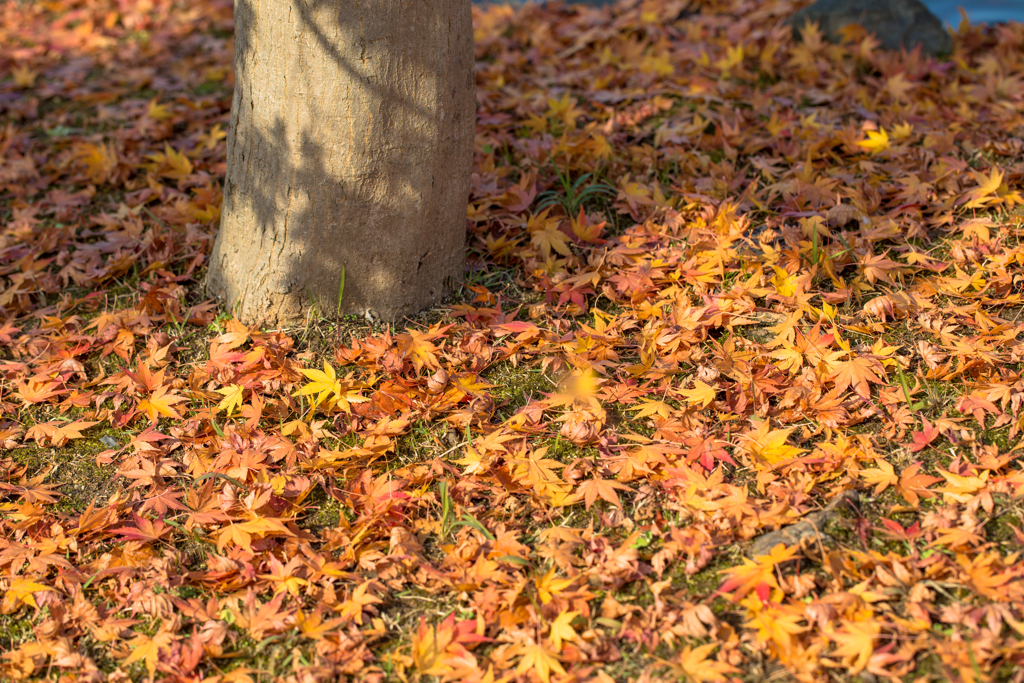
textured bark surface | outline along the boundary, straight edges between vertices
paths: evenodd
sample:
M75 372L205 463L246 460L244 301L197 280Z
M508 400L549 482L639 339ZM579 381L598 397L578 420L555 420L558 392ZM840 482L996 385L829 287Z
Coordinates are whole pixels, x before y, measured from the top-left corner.
M273 328L301 320L311 302L334 315L344 266L343 314L372 312L389 321L436 303L460 276L464 258L465 220L471 165L475 112L471 8L469 0L235 0L235 77L222 222L212 256L207 288L243 321Z

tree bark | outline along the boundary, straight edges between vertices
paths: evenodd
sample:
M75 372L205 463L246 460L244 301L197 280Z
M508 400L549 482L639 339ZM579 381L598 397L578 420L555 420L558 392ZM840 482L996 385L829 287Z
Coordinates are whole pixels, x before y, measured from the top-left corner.
M391 321L435 303L458 281L464 262L465 221L475 125L475 108L471 9L469 0L235 0L235 79L221 225L211 259L207 288L245 322L273 328L300 321L314 302L325 315L372 312Z

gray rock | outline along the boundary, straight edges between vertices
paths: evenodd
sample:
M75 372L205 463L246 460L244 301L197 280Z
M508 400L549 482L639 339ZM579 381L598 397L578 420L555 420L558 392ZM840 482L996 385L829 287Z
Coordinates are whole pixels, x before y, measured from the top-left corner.
M937 55L949 53L952 49L952 39L941 23L920 0L818 0L813 4L798 11L787 21L798 34L808 20L818 23L829 40L837 43L840 39L840 29L851 24L859 24L879 39L883 48L897 50L903 47L910 49L920 45L924 54Z

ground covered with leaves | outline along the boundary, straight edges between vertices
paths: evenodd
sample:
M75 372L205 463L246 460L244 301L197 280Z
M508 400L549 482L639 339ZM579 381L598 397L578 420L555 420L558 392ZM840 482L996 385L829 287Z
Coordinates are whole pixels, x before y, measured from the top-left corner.
M465 286L449 305L406 324L383 328L314 311L304 327L280 331L249 329L207 302L201 285L220 210L233 47L230 3L172 0L9 0L0 7L0 597L0 679L224 681L272 680L611 681L1021 680L1024 662L1023 470L1021 466L1024 256L1018 210L1024 167L1024 26L961 27L947 59L883 51L856 29L832 46L811 29L797 42L784 24L792 3L772 0L629 1L607 10L542 7L474 9L479 109Z

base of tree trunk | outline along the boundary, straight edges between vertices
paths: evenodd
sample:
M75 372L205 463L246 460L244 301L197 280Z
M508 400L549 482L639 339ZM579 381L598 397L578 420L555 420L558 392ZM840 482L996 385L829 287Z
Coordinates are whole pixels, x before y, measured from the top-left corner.
M438 302L459 281L464 263L465 226L475 122L471 5L463 0L349 0L339 4L302 0L264 3L236 0L236 81L228 143L228 161L221 226L211 259L207 288L243 321L271 328L300 322L314 304L322 315L373 313L385 320L395 320Z

